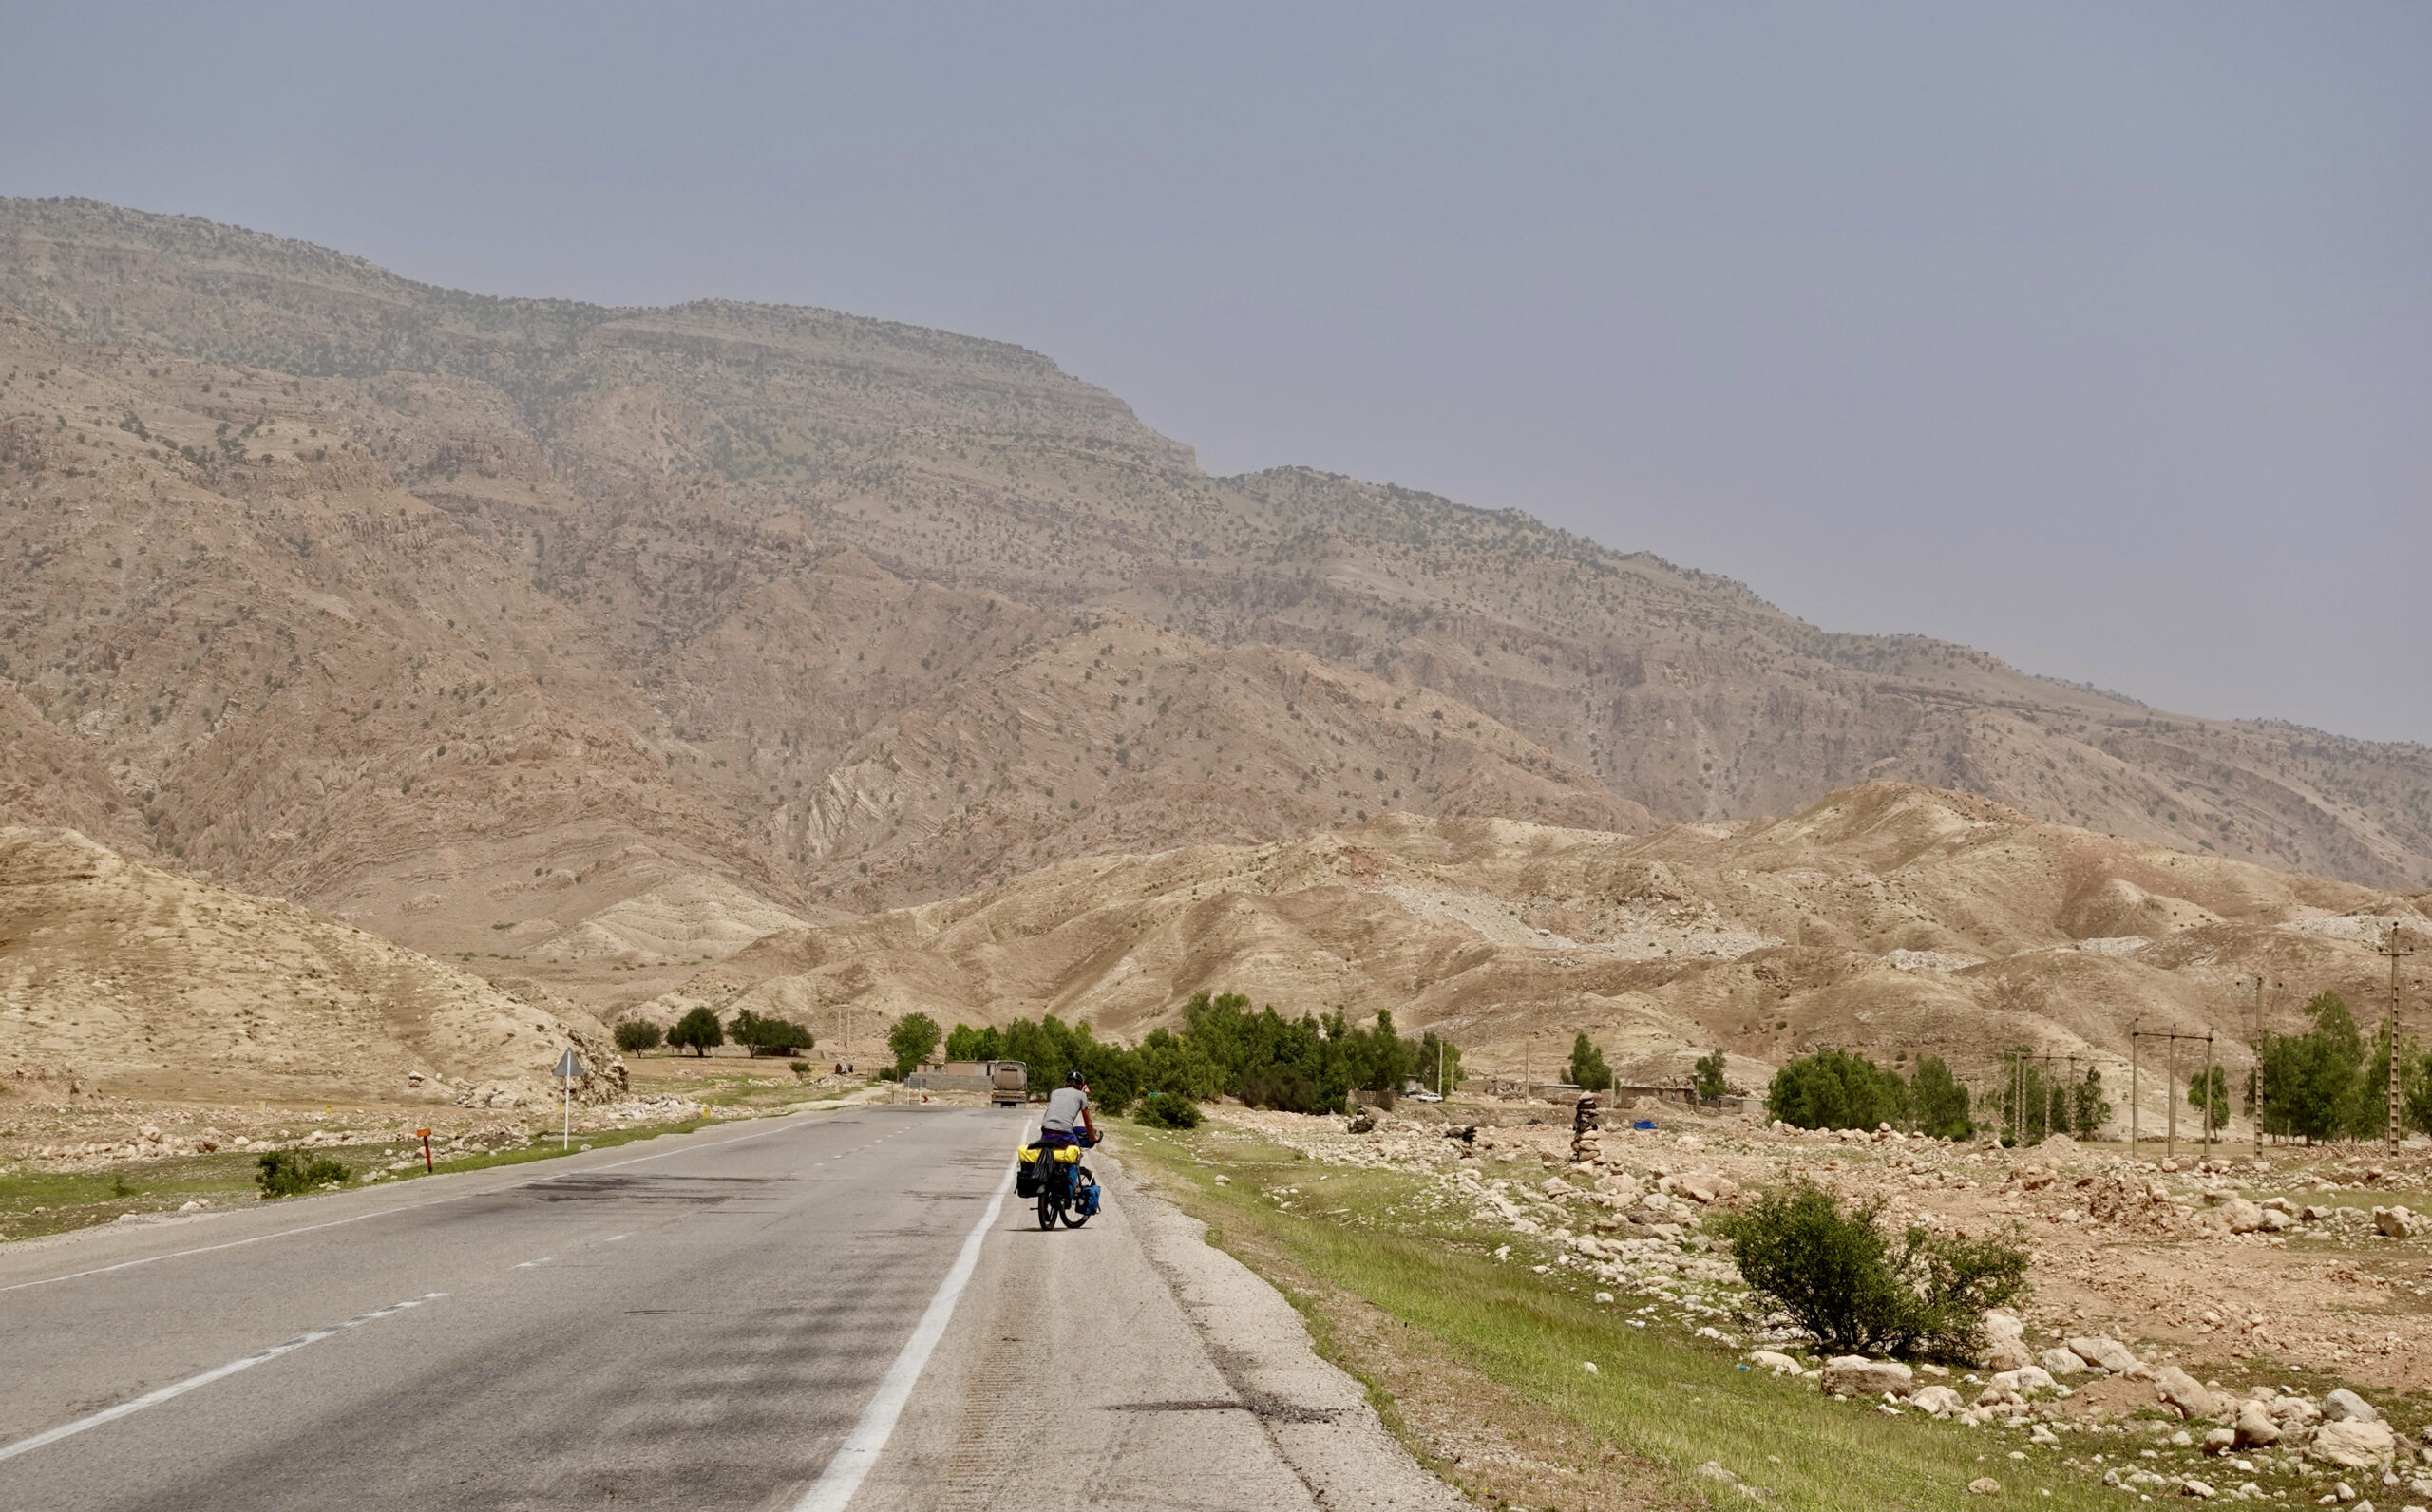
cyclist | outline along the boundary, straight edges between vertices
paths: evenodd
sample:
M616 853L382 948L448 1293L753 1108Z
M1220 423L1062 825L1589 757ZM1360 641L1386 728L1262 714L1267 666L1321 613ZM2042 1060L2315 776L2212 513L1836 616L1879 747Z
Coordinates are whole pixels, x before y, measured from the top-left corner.
M1076 1068L1068 1073L1064 1086L1050 1094L1042 1120L1039 1143L1047 1150L1077 1143L1092 1146L1097 1140L1084 1073Z

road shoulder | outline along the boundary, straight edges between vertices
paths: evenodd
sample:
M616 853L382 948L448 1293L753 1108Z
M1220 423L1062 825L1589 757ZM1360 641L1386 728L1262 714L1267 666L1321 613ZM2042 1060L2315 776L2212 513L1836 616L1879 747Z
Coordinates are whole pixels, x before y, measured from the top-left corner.
M1133 1227L1152 1266L1163 1276L1229 1386L1257 1417L1276 1449L1321 1507L1454 1512L1472 1504L1419 1465L1382 1422L1358 1380L1318 1355L1302 1319L1282 1294L1238 1259L1206 1241L1206 1225L1164 1200L1136 1177L1126 1182Z

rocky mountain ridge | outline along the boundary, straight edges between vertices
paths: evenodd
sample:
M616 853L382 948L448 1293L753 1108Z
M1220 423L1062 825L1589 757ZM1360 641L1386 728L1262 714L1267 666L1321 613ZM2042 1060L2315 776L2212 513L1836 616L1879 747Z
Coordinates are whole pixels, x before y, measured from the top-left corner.
M819 924L1001 883L1073 858L1203 841L1254 846L1392 812L1622 832L1802 810L1831 787L1892 778L1961 789L2125 841L2404 888L2432 880L2432 752L2268 725L2191 720L2018 672L1981 653L1924 639L1836 636L1780 614L1734 582L1420 493L1294 470L1212 479L1112 397L1016 347L816 311L708 302L651 312L478 296L421 286L339 254L205 222L75 201L0 200L0 817L78 827L131 853L328 910L488 972L560 967L602 1008L662 991L681 960L717 958L765 915ZM642 932L574 931L654 892L693 899Z

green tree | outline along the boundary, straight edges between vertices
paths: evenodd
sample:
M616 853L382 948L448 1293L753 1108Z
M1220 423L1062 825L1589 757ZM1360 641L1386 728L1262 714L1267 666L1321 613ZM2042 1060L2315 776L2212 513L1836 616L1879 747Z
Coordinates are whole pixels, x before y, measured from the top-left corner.
M909 1074L931 1056L940 1045L941 1032L936 1021L925 1013L917 1011L899 1018L889 1030L886 1043L894 1056L894 1071L900 1077Z
M2053 1075L2049 1062L2033 1055L2022 1048L2003 1053L1999 1086L1986 1093L1982 1103L1999 1125L2004 1142L2014 1146L2037 1144L2051 1134L2070 1132L2080 1127L2080 1089Z
M1418 1044L1416 1075L1430 1089L1447 1096L1462 1080L1461 1053L1458 1048L1434 1030L1428 1030Z
M1573 1085L1589 1091L1607 1091L1612 1087L1614 1078L1601 1052L1584 1031L1576 1036L1568 1064L1567 1079Z
M2190 1080L2187 1095L2189 1105L2203 1113L2201 1124L2215 1133L2228 1125L2231 1104L2225 1067L2214 1064Z
M813 1048L813 1038L808 1028L794 1021L756 1014L748 1009L737 1012L730 1028L732 1038L752 1056L792 1056Z
M2112 1114L2112 1106L2102 1097L2102 1078L2099 1068L2089 1065L2080 1080L2071 1090L2071 1127L2076 1137L2082 1140L2095 1138Z
M1873 1128L1886 1122L1899 1127L1909 1122L1909 1087L1898 1075L1855 1053L1837 1049L1824 1051L1790 1062L1777 1070L1767 1090L1768 1116L1805 1128Z
M647 1020L636 1018L627 1018L618 1022L614 1030L615 1043L619 1050L628 1053L639 1053L657 1048L663 1041L665 1036L659 1026Z
M2432 1134L2432 1053L2423 1052L2410 1041L2411 1053L2403 1064L2404 1076L2402 1112L2404 1127L2411 1132Z
M2263 1121L2266 1131L2279 1136L2300 1138L2309 1143L2351 1137L2366 1123L2365 1076L2366 1051L2364 1040L2344 1000L2334 992L2323 992L2306 1005L2314 1026L2304 1034L2267 1036L2261 1049L2265 1099Z
M716 1012L706 1007L695 1007L685 1013L667 1032L667 1044L677 1050L690 1049L704 1057L707 1050L724 1045L726 1036Z
M998 1029L992 1026L976 1029L958 1022L945 1037L944 1059L949 1062L977 1062L1009 1058L1004 1052L1002 1036Z
M1915 1127L1931 1137L1946 1139L1965 1139L1973 1131L1968 1092L1938 1056L1923 1056L1913 1065L1910 1080L1910 1105Z
M1694 1064L1692 1085L1695 1095L1701 1100L1712 1101L1721 1098L1728 1090L1725 1075L1725 1057L1718 1048L1700 1058Z

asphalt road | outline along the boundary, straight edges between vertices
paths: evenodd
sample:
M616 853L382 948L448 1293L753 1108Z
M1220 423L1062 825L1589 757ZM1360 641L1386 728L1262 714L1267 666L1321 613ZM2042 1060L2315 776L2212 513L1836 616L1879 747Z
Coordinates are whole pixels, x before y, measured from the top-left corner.
M1128 1203L1119 1167L1102 1162L1111 1210L1084 1230L1039 1233L1028 1206L1003 1196L1013 1148L1030 1126L1019 1110L867 1107L724 1127L568 1158L0 1251L0 1509L650 1508L1316 1507L1327 1473L1291 1432L1358 1415L1357 1403L1298 1408L1244 1385L1243 1366L1208 1341L1208 1307L1188 1310L1175 1265L1230 1264L1187 1236L1145 1236ZM1229 1274L1206 1284L1245 1317L1281 1300ZM1306 1342L1262 1345L1286 1361Z

